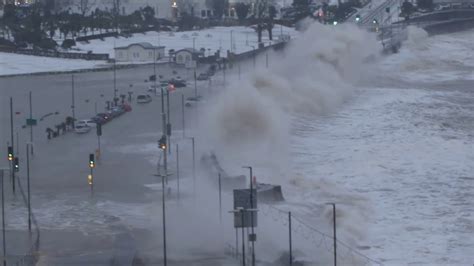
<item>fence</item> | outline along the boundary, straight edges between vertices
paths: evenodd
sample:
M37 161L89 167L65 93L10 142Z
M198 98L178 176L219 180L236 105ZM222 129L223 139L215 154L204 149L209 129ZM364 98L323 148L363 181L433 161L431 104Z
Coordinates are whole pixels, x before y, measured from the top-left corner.
M298 241L292 241L294 249L293 254L298 253L297 247L298 242L305 242L298 244L314 254L317 253L317 259L323 260L324 256L328 260L332 260L334 251L334 240L333 236L325 233L311 225L302 218L291 213L291 234L293 239ZM337 240L337 262L341 265L355 265L359 266L372 265L381 265L383 264L363 254L341 240ZM282 210L271 205L261 204L259 207L259 215L263 215L267 219L274 223L286 228L285 234L289 234L289 212ZM251 250L249 245L247 245L245 258L244 259L239 245L227 243L225 248L226 254L242 262L243 258L250 266L251 258ZM326 261L317 261L317 263L324 265ZM296 264L295 256L292 256ZM288 256L285 261L290 258Z

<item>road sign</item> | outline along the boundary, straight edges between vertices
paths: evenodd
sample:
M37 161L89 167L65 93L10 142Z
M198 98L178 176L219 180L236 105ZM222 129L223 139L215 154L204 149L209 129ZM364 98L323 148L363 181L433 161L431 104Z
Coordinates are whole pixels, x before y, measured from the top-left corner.
M233 189L234 205L234 228L248 227L252 227L252 221L251 217L253 216L253 226L256 227L257 225L257 212L254 211L257 207L257 196L256 189L253 189L252 194L252 205L250 199L250 189ZM236 211L239 209L243 209L243 211ZM241 218L243 214L243 219Z
M36 126L37 124L37 120L35 119L26 119L26 125L31 126Z

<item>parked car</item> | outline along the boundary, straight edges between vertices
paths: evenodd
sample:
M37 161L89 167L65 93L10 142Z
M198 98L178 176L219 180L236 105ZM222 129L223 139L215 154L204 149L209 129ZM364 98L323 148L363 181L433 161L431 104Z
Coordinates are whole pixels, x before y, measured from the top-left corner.
M128 104L122 104L121 106L125 112L129 112L132 111L132 107Z
M189 97L186 99L185 106L188 107L193 107L191 106L198 104L196 103L202 102L202 96L195 96L193 97Z
M112 119L109 114L105 113L98 113L96 117L98 117L102 122L102 124L109 122ZM93 118L92 120L94 120Z
M75 133L81 134L88 133L91 129L92 128L86 125L78 125L76 126L75 127Z
M202 73L198 75L197 80L203 81L201 80L207 80L209 79L209 75L206 73Z
M97 123L91 119L82 119L84 120L80 120L75 123L75 127L80 126L87 126L92 128L97 126Z
M122 106L116 106L111 109L111 110L114 116L115 117L119 116L125 113L125 111Z
M180 78L175 78L171 79L168 83L174 85L176 89L177 88L186 87L186 81Z
M149 103L153 100L152 99L150 95L146 95L142 94L143 95L138 95L137 98L137 103Z

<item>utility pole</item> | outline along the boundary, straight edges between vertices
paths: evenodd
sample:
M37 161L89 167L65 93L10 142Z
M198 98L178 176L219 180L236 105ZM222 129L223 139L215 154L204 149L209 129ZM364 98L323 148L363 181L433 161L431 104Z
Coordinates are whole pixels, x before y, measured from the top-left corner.
M3 266L6 266L6 242L5 223L5 211L4 204L5 206L4 187L4 170L2 169L0 169L1 181L1 189L2 209L2 231L3 251Z
M13 117L13 99L14 98L10 97L10 120L11 146L13 150L14 151L15 151L14 144L14 135L13 130L14 132L13 126L14 128ZM14 162L12 159L11 164L11 168L12 188L14 195L15 193L15 177Z
M32 121L33 117L32 110L32 93L30 90L29 95L29 102L30 122L30 140L31 144L34 144L33 143L33 126ZM30 151L32 156L34 153L33 149L33 145L32 145Z
M72 115L73 120L72 121L73 128L75 128L75 123L76 119L75 114L75 89L74 74L72 74L71 84L72 88L72 101L71 105Z
M31 234L31 203L30 184L30 168L29 153L30 145L32 144L27 143L27 151L26 155L27 161L27 185L28 203L28 229Z

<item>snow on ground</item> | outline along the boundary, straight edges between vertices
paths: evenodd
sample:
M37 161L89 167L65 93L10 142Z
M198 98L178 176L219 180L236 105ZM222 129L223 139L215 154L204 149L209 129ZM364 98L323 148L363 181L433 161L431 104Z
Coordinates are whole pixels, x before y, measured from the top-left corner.
M0 75L24 74L29 73L34 73L56 71L65 71L83 69L98 68L105 65L104 61L91 61L76 59L69 59L45 57L17 54L0 52Z
M77 43L77 48L84 52L91 51L95 53L108 53L113 59L114 55L114 46L119 47L141 42L148 42L154 45L165 46L167 56L169 49L179 50L185 48L193 48L193 41L195 49L206 48L206 55L213 54L219 49L221 52L221 57L227 57L226 51L231 50L238 54L257 48L257 35L254 29L247 27L216 27L197 31L169 32L148 32L145 34L134 34L129 38L119 37L121 38L105 38L104 41L100 40L93 40L88 43L83 42ZM295 29L282 26L275 26L273 31L274 37L273 44L277 41L280 35L290 35L293 39L298 34ZM263 42L267 45L273 42L268 39L268 32L263 32Z
M221 57L227 57L226 50L231 50L231 34L232 36L232 48L235 53L242 53L257 48L257 37L256 33L252 28L240 27L217 27L200 31L176 32L149 32L145 34L135 34L129 38L107 38L103 41L99 40L94 40L89 43L77 43L77 49L73 52L83 52L92 51L95 53L109 53L112 59L114 56L113 50L114 46L126 46L133 43L144 42L149 42L155 45L164 45L166 50L172 49L193 48L193 38L195 49L206 48L206 55L212 54L217 50L221 50ZM33 56L0 52L0 76L5 75L74 70L97 68L109 66L105 61L91 61L76 59L69 59L42 57ZM292 39L299 34L292 28L276 26L274 29L274 40L277 41L280 35L290 35ZM263 34L263 42L267 45L273 42L268 40L268 35L265 31Z

